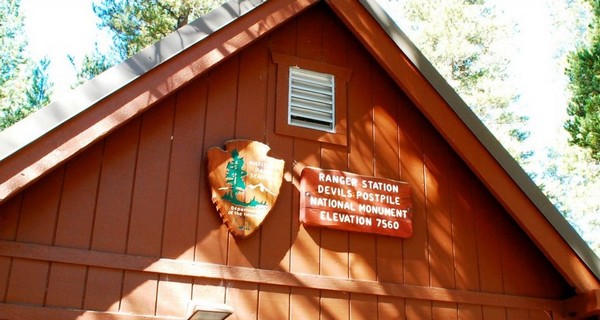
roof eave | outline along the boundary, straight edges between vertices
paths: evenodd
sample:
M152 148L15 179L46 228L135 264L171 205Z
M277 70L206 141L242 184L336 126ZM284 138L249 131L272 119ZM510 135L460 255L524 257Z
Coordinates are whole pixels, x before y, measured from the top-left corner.
M62 124L94 105L99 101L107 97L156 67L209 36L264 2L266 0L231 0L200 18L173 32L158 42L146 48L140 52L55 100L48 105L26 118L1 132L0 133L0 161L7 158Z
M193 79L207 71L257 39L318 1L314 0L282 0L274 1L254 0L231 0L215 10L191 23L76 89L71 94L56 101L8 129L0 133L0 204L15 194L76 154L133 118ZM178 54L186 50L191 54Z

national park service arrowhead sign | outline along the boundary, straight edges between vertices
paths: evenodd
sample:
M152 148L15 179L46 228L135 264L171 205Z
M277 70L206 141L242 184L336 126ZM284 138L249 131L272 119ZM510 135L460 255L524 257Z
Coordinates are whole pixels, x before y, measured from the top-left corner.
M210 148L207 153L208 161L208 174L211 187L211 194L212 200L229 231L237 238L243 238L247 237L257 230L273 207L278 196L283 176L284 161L267 156L270 147L260 142L245 140L232 140L225 143L225 151L217 147Z

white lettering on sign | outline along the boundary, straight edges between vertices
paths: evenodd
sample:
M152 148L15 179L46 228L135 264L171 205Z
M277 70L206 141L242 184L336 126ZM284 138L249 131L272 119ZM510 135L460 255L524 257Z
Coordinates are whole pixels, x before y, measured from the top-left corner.
M407 215L408 210L402 209L383 207L373 205L363 204L359 204L358 207L360 212L370 213L380 215L393 217L406 218L406 213Z
M353 191L350 189L345 189L337 187L325 186L319 184L317 187L317 193L322 194L335 196L347 198L352 198L353 196Z
M304 168L301 181L301 220L305 225L323 226L345 230L376 233L408 238L412 233L412 220L410 188L406 183L383 178L364 176L336 170L330 170L314 168Z
M363 226L372 226L372 218L357 215L347 214L335 212L321 211L320 214L320 220L339 222L351 224L355 224Z
M366 189L378 190L379 191L392 192L396 193L400 191L398 185L394 185L389 183L378 182L369 180L362 180L362 187Z
M400 197L398 196L393 196L375 193L359 191L357 191L356 194L356 198L361 200L373 202L378 202L386 204L396 205L400 205Z
M343 209L349 211L356 211L353 203L350 202L337 199L333 199L316 197L310 197L310 205L315 206L326 207L334 209Z
M343 175L329 174L320 171L319 176L319 181L327 182L332 183L356 187L359 181L355 178L347 177Z

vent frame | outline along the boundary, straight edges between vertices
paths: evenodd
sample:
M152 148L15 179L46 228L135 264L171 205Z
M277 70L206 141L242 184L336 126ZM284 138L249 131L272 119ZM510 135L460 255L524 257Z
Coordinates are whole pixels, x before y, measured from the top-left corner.
M352 73L352 69L330 63L325 61L309 59L292 55L285 54L274 51L270 51L276 75L275 81L271 82L270 86L275 94L275 133L277 134L342 146L347 146L349 138L348 131L348 86ZM324 128L317 124L320 128L314 128L313 124L300 126L290 124L290 79L291 67L304 69L310 71L333 75L334 77L333 85L334 89L333 93L335 109L332 126Z

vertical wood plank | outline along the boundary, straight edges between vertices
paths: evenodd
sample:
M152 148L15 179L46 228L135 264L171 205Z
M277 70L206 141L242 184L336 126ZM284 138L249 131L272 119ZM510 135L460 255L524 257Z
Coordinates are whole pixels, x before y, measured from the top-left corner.
M260 294L257 318L263 320L271 320L290 319L290 288L286 287L270 285L259 285Z
M267 116L267 105L268 67L270 56L269 50L265 43L261 41L252 45L240 54L238 82L236 123L236 138L253 140L258 141L265 141L266 136Z
M196 228L198 224L198 197L200 185L201 163L203 156L203 141L202 137L205 121L206 107L207 83L204 79L193 82L180 91L177 96L173 134L173 147L171 155L166 204L164 232L161 256L166 258L193 261L194 257L196 238ZM157 307L156 314L162 316L181 316L186 309L188 301L192 295L193 280L185 277L174 277L161 275L159 279L157 298Z
M397 123L398 115L398 97L395 93L396 87L391 83L389 78L385 77L382 70L378 70L373 75L373 98L375 165L375 176L396 180L400 180L400 171L399 128ZM393 283L403 283L403 261L402 240L397 238L381 236L377 238L377 276L379 281ZM380 319L404 319L404 299L379 297L378 314Z
M293 159L293 146L291 138L275 134L276 90L276 66L267 60L267 102L266 139L267 143L272 149L272 156L285 160L284 171L284 180L281 186L277 202L272 210L270 217L262 226L261 238L260 267L266 269L284 271L290 271L290 252L292 233L292 200L293 186L292 181ZM292 311L291 304L291 295L292 289L265 285L261 285L259 295L259 308L258 315L259 319L290 319ZM276 312L271 312L272 306L277 306Z
M283 137L274 133L272 137L268 137L269 141L278 142L286 145L285 151L287 161L286 166L286 182L283 187L290 183L290 191L286 198L279 199L281 204L285 199L289 205L289 212L284 213L290 217L290 239L287 256L288 262L288 270L292 272L301 272L318 274L318 245L311 239L319 237L319 233L316 229L307 230L299 224L299 195L298 191L300 174L303 166L307 164L303 158L305 154L309 156L309 152L302 151L302 144L290 137ZM305 288L290 288L289 317L291 319L306 317L314 319L319 318L320 311L319 300L319 291ZM296 35L298 26L297 18L280 27L269 39L269 45L272 51L291 55L295 55L298 43ZM269 99L275 99L275 95L283 94L275 91L277 84L275 80L277 69L275 64L271 64L270 74L274 82L268 87L274 91L269 94ZM319 159L313 159L308 162L312 165L319 165ZM271 120L272 129L268 131L274 132L274 120ZM275 105L270 113L274 115Z
M248 283L236 282L229 285L227 289L227 298L226 303L231 306L234 306L236 312L230 317L234 320L239 319L258 319L257 292L255 284Z
M399 90L391 81L380 68L375 65L372 75L372 89L373 119L374 125L373 129L375 172L375 176L396 180L400 180L400 168L399 129L397 121L399 114L399 103L397 95L394 91Z
M17 241L49 245L53 244L55 233L58 208L62 189L64 170L64 166L57 169L24 191L22 209L16 236ZM18 259L13 259L6 298L6 302L23 303L42 305L45 301L49 268L50 264L46 262Z
M85 151L74 159L67 163L64 181L64 185L58 217L55 245L59 246L86 249L90 247L92 229L94 219L100 172L102 163L103 143L98 143Z
M237 87L231 84L231 77L238 74L238 59L234 57L208 74L208 91L204 131L204 144L199 205L199 213L195 254L195 261L223 264L227 264L229 234L211 201L209 185L207 174L206 151L213 146L223 148L225 142L233 138L235 131L235 109Z
M319 274L320 270L320 263L321 231L317 228L306 228L300 225L297 236L292 245L291 266L293 272L299 272L313 274ZM298 17L296 23L295 54L300 57L317 60L321 58L321 32L320 20L315 21L311 16L314 12L319 12L319 7L315 6L307 13ZM299 175L303 166L309 166L320 167L321 163L320 152L320 143L311 141L294 138L294 159L300 164L294 168L294 184L299 187ZM295 294L312 300L312 302L302 301L311 305L315 303L319 304L318 298L320 293L317 290L293 289ZM299 193L294 192L293 199L293 222L299 221ZM306 309L313 312L318 310L323 318L325 313L322 303L318 308L312 308ZM292 301L293 305L297 304L301 301ZM295 317L294 312L291 317Z
M320 312L319 295L319 291L317 290L302 288L291 288L290 305L290 312L289 319L300 319L304 317L308 319L319 319Z
M529 295L530 293L528 288L531 284L536 276L531 274L528 265L527 260L535 258L535 255L525 256L529 242L523 234L521 229L517 227L514 222L509 220L508 214L504 213L504 216L498 216L496 220L496 226L501 240L498 250L500 251L503 281L503 288L505 293L516 295ZM508 314L523 314L523 311L514 312L508 309Z
M0 302L5 302L6 298L6 293L8 289L8 281L10 276L10 272L12 264L12 258L6 257L0 257Z
M315 24L320 25L321 49L320 55L323 61L335 65L348 66L347 52L350 39L348 31L344 29L335 15L329 10L324 8L322 13L316 17L320 20ZM349 278L349 233L337 230L332 230L324 228L321 232L321 275L345 278ZM347 318L349 313L349 295L343 292L322 291L321 296L322 313L325 318ZM321 148L321 167L348 171L348 147L322 143ZM336 79L337 86L348 86L340 79ZM341 121L348 121L348 113L341 115ZM336 105L337 110L342 109Z
M171 150L174 109L175 98L171 96L147 112L143 115L133 194L127 246L127 253L137 255L156 257L160 257L163 233L166 193ZM125 312L138 312L142 314L152 314L156 313L157 285L157 279L155 275L126 271L123 280L123 296L120 311Z
M401 179L411 184L413 211L413 236L403 241L403 252L404 280L406 284L425 286L429 286L429 260L427 231L427 214L425 205L423 147L423 131L430 128L423 117L412 104L406 96L400 95L398 121L400 129ZM407 299L405 313L407 319L431 319L431 302Z
M230 236L211 200L208 178L206 151L212 147L223 148L225 142L232 139L235 134L235 126L237 91L238 57L233 57L197 81L204 82L207 89L205 113L205 121L203 125L203 147L200 177L199 204L196 243L194 256L195 261L214 263L225 265L228 263L228 247L230 241L234 241ZM217 286L217 282L195 279L193 283L193 297L209 297L217 302L225 302L227 291L222 281ZM233 74L236 81L231 82Z
M254 45L245 50L240 55L238 62L238 69L232 75L238 76L231 76L230 84L233 88L237 88L235 105L237 105L235 119L235 138L259 141L264 141L265 135L266 93L266 73L268 69L266 65L267 53L266 47ZM260 253L261 231L260 229L251 236L241 241L236 241L230 235L229 260L229 264L250 267L257 267L259 264Z
M191 298L192 300L219 303L225 303L226 293L226 288L229 284L225 281L216 279L194 279L193 284L193 290Z
M316 60L322 60L322 37L323 9L323 5L317 5L312 8L307 13L303 14L296 18L297 29L296 34L296 52L297 56L304 58Z
M95 219L94 224L91 245L92 250L104 251L118 253L126 253L127 235L134 176L141 120L138 118L129 123L106 138L99 185ZM118 311L120 303L123 272L119 270L90 267L87 274L84 309Z
M266 116L266 142L271 148L272 156L284 160L284 180L280 190L278 199L269 217L262 226L261 237L261 249L260 262L261 268L284 271L290 271L290 250L293 233L292 226L292 195L295 189L292 181L294 161L293 152L293 141L291 137L275 134L276 94L277 82L277 66L271 62L270 52L266 52L268 68L267 79L267 92L266 101L267 105ZM268 46L272 50L278 52L285 52L295 45L295 38L289 35L290 31L295 33L295 23L289 22L283 26L268 39L264 40L260 45Z
M0 206L0 239L5 240L14 241L16 237L17 231L20 215L22 203L23 193L19 193L19 194L12 198L11 198Z
M83 303L84 289L85 281L87 274L87 268L83 266L57 263L53 263L50 268L46 301L45 305L48 306L68 308L81 308Z
M471 205L473 201L473 190L476 186L473 175L469 171L456 157L451 157L449 165L450 170L449 175L449 181L460 181L464 184L462 188L451 187L452 232L454 241L454 260L456 288L460 290L476 291L480 291L479 278L479 273L475 224L473 209ZM481 306L466 304L458 304L458 315L460 319L481 319L483 316Z
M350 151L348 168L352 172L359 174L370 176L374 175L374 165L375 152L374 148L373 97L374 92L373 73L378 71L374 68L372 60L361 51L358 46L354 46L349 49L349 63L354 66L353 76L349 84L349 91L351 95L348 100L350 136L349 147ZM349 275L351 279L376 280L376 237L370 234L362 233L351 233L349 239ZM375 296L369 296L358 294L351 294L350 306L351 318L363 319L377 313L377 300Z
M12 241L15 240L21 208L23 194L21 192L0 206L0 239ZM4 302L6 298L6 293L8 288L8 284L13 259L8 257L0 257L0 302Z
M155 305L156 301L156 296L158 281L158 277L157 275L140 272L126 271L124 276L123 285L123 296L120 307L120 312L137 314L142 315L154 315L156 311Z
M499 209L496 202L479 182L473 190L472 205L474 211L476 238L480 280L480 288L482 292L503 293L502 270L502 266L499 247L501 238L497 232L497 228L496 224L497 216L503 214L503 210ZM506 319L506 312L505 308L484 306L482 308L484 319Z
M295 186L292 199L292 232L297 231L296 235L292 238L290 271L296 273L319 274L320 270L320 254L321 236L319 228L306 228L299 223L299 194L298 189L301 170L305 166L310 166L319 167L320 163L319 148L319 144L315 142L293 138L294 154L293 158L299 163L293 167L293 185ZM308 318L318 318L321 311L319 300L319 291L310 289L300 288L292 288L291 307L291 318L300 317L304 315Z
M271 63L267 45L280 41L275 34L272 39L263 40L259 45L265 46L266 64L266 111L265 135L267 144L272 148L272 156L284 160L284 180L280 189L278 199L269 216L262 227L260 249L260 267L264 269L286 271L290 271L290 252L292 232L292 198L293 186L292 181L293 159L293 147L291 138L275 134L276 90L277 85L276 80L277 71L275 65ZM291 319L291 288L266 285L259 285L258 314L258 319ZM278 34L284 34L280 30ZM276 309L272 310L275 305Z
M266 131L267 91L269 53L267 47L257 43L247 49L241 53L239 63L239 73L237 79L237 100L236 127L235 132L236 138L260 141L265 141ZM262 228L249 238L242 241L234 241L230 240L229 257L230 264L252 267L260 266L261 251L273 257L274 253L269 252L267 248L261 248ZM246 284L243 290L253 290L257 293L253 295L247 293L243 295L249 299L248 303L255 303L255 313L259 314L259 284ZM263 298L272 299L272 295L266 294ZM229 289L228 294L233 294L234 288ZM270 213L265 220L272 218Z
M192 281L189 277L168 275L160 275L158 284L156 306L156 315L159 316L184 317L187 310L187 306L192 294L191 291L192 285Z
M163 225L170 158L171 154L172 133L175 97L170 97L144 114L142 118L142 125L140 135L140 141L135 175L127 249L127 253L145 256L159 257L161 252L161 245L163 233Z
M11 303L18 303L40 305L44 304L49 267L50 263L30 260L18 259L14 258L11 266L12 268L10 274L9 284L6 296L6 302Z
M454 274L453 247L450 200L449 193L450 182L448 178L449 167L448 159L453 154L441 136L436 131L429 129L424 136L424 145L426 172L425 178L427 219L429 247L430 276L431 286L451 289L455 288ZM450 319L457 318L457 305L452 303L433 302L432 307L433 318L440 319ZM460 181L453 181L453 189L461 189Z
M525 309L518 309L508 308L506 313L507 315L506 319L511 320L528 320L529 318L529 311Z
M127 232L129 225L129 219L133 187L141 121L139 117L118 130L106 139L98 197L91 247L95 250L117 253L125 253L127 241Z
M203 133L205 121L206 109L207 82L203 79L192 82L178 93L174 122L172 151L171 155L165 214L164 236L161 257L190 261L194 261L194 249L196 241L196 228L198 220L198 208L201 171L207 170L201 166L203 157Z
M55 245L63 247L69 247L87 249L90 245L96 202L103 149L103 142L93 146L67 164L64 181L64 186L59 211L56 234ZM46 306L81 308L83 304L84 289L87 267L55 263L51 266L48 284Z
M95 310L103 310L115 312L119 310L120 306L123 275L123 271L119 270L94 267L90 267L86 279L86 288L84 297L84 309Z
M531 272L527 260L531 260L535 259L535 254L525 256L528 252L529 242L526 238L521 229L516 226L513 221L509 221L510 217L506 214L498 218L496 227L500 234L502 239L499 249L501 253L502 265L503 284L504 292L508 294L528 296L534 291L530 288L537 276ZM523 314L523 311L511 312L509 309L509 313Z
M378 304L378 310L377 314L379 319L394 319L399 320L408 319L405 315L405 299L403 299L392 297L385 296L379 297Z
M561 299L569 290L563 279L552 266L544 255L518 225L505 213L504 219L499 224L499 229L504 230L503 234L505 237L501 248L502 252L502 262L504 281L504 289L506 293L527 296L536 296L548 298Z
M506 320L507 318L506 312L506 308L490 306L483 306L482 309L483 319L488 320Z

